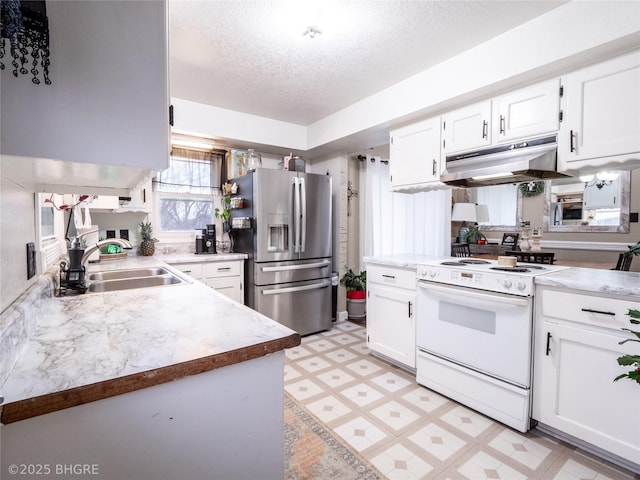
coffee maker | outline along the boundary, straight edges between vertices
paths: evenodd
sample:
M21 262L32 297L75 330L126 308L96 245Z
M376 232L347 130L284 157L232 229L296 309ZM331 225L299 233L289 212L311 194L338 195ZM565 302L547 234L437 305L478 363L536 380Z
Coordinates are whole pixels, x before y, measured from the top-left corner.
M85 281L85 275L86 271L82 261L85 251L81 244L80 236L73 238L69 249L68 248L69 261L68 265L65 260L60 263L60 285L62 289L69 289L78 291L82 293L86 293L87 287Z
M213 254L217 253L216 248L216 228L215 224L207 224L207 228L202 230L202 234L196 233L195 245L196 249L196 254Z

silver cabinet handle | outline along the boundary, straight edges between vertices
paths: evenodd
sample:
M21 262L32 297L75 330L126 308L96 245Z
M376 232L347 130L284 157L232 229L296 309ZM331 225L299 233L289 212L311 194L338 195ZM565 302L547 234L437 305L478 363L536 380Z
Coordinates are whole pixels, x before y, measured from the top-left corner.
M231 270L231 267L218 267L217 270L220 271L227 271Z
M502 115L500 115L500 124L499 133L504 134L505 134L506 131L505 126L505 117Z
M482 138L485 139L487 138L488 134L488 123L487 121L483 121L482 134Z

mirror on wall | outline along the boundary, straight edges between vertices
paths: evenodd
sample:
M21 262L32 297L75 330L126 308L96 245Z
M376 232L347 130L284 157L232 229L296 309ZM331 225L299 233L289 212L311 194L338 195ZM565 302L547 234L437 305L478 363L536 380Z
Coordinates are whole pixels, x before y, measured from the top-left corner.
M480 227L481 231L505 231L514 230L518 224L521 217L522 203L522 197L517 184L505 184L499 185L470 188L466 189L466 202L481 205L487 205L489 220L478 222Z
M630 172L626 171L609 171L578 178L546 180L545 189L545 201L543 219L543 228L545 232L602 232L629 233Z

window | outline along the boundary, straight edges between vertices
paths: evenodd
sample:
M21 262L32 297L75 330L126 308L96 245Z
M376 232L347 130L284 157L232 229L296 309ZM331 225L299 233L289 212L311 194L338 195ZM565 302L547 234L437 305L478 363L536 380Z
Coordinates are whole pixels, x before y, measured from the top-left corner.
M226 152L222 150L210 152L173 147L170 162L169 168L159 173L153 183L158 197L160 231L169 232L181 232L204 228L214 221L214 201L222 180L221 175Z

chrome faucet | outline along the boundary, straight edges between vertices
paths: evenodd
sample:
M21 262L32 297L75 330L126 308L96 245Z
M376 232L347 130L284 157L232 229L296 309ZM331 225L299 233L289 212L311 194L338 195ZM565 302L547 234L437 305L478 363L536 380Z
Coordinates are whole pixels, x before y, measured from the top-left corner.
M84 253L82 257L81 264L84 267L87 263L89 258L92 254L103 246L112 244L116 244L120 246L125 249L132 249L132 245L127 240L120 238L110 238L108 239L102 240L85 248Z

